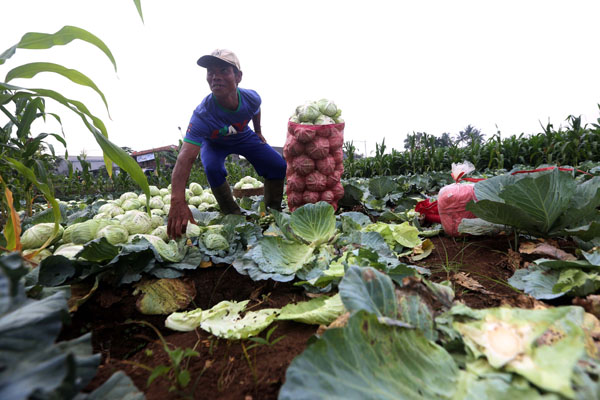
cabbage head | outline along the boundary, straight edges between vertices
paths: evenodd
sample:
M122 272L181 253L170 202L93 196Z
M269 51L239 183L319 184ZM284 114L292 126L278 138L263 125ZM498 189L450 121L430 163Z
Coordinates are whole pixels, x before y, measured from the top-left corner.
M98 213L92 217L94 218L92 219L99 220L108 220L112 218L112 216L108 213L104 212L102 213Z
M137 199L128 199L123 202L122 206L121 206L124 211L136 210L143 206L143 203L136 198Z
M151 198L149 204L151 209L162 209L164 206L164 202L163 202L161 197L160 196L156 196Z
M152 231L152 222L151 217L146 213L141 211L133 210L127 212L121 221L121 225L125 227L128 231L130 235L137 234L143 234Z
M200 197L202 203L217 204L216 199L212 193L210 193L204 192Z
M246 183L241 185L241 189L253 189L256 187L252 184L250 183Z
M162 197L162 200L165 205L166 204L170 204L171 202L171 194L167 194Z
M100 228L109 225L105 223L101 223L99 219L92 219L79 223L73 224L67 228L67 237L62 239L64 241L82 245L96 238L96 234Z
M171 192L170 186L169 184L169 188L162 188L159 190L159 194L162 198L163 197L170 194Z
M296 110L297 115L300 122L311 122L315 120L320 114L318 105L314 102L308 102L298 107Z
M138 197L138 195L136 193L132 192L125 192L120 196L120 200L123 202L128 199L137 199Z
M188 200L195 195L194 194L190 189L185 189L185 197L186 201L190 201Z
M113 217L124 213L124 210L119 206L113 203L107 203L102 206L98 209L98 213L105 213Z
M211 250L226 250L230 247L228 242L226 238L219 233L215 232L207 231L202 237L203 242L206 247Z
M198 196L200 196L203 192L204 190L201 185L195 182L191 182L189 185L189 189L193 192L193 195Z
M165 212L163 210L164 206L160 209L152 209L150 210L151 216L161 216L161 217L165 215Z
M79 245L71 243L65 243L57 248L54 252L53 255L57 256L60 255L72 260L73 260L77 259L76 254L83 250L84 245Z
M214 204L206 203L202 203L198 205L197 208L199 211L203 212L208 210L214 206Z
M129 241L132 242L136 238L143 238L147 240L155 249L161 257L164 260L172 262L180 262L183 258L183 254L180 254L179 249L176 242L172 240L167 243L159 237L147 234L142 234L138 235L134 235L130 236Z
M192 223L188 223L187 225L186 232L186 237L188 238L199 237L202 233L202 229L201 227L197 225Z
M334 119L326 115L321 115L315 119L314 124L317 125L325 125L334 124L336 123Z
M319 109L320 112L326 116L331 117L333 117L332 118L336 116L338 110L336 105L334 102L327 99L322 99L317 102Z
M165 206L163 208L164 213L167 215L169 214L170 208L170 204L165 204Z
M156 196L160 195L160 190L157 186L151 185L149 187L150 195L152 196Z
M114 245L127 242L128 236L129 234L126 228L120 225L108 225L98 230L96 234L96 238L105 237L109 243Z
M201 196L192 196L188 201L189 204L192 205L197 206L203 202Z
M166 242L169 240L167 232L167 226L163 225L156 227L151 233L152 236L156 236L161 238L162 240Z
M151 215L151 223L152 229L156 229L155 228L164 224L164 217L159 215Z
M22 246L22 249L33 249L41 247L48 239L52 236L55 224L53 223L41 223L31 227L24 232L20 238ZM59 225L59 228L56 236L53 240L53 242L59 240L62 236L64 231L63 227Z
M143 193L139 195L137 199L143 204L145 204L147 199L147 196Z
M28 249L23 251L22 254L25 258L26 257L28 256L38 251L40 252L28 260L34 263L38 264L44 259L47 257L52 255L51 251L45 248L40 251L38 250L40 249Z

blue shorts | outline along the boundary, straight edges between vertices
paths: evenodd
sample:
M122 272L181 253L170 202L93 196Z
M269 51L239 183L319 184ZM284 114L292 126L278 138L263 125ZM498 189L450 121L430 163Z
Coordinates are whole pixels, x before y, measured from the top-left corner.
M230 144L226 143L215 143L208 140L204 140L201 148L201 160L205 170L208 181L211 187L217 187L223 184L226 180L227 172L225 168L225 160L228 155L233 154L237 154L246 158L253 166L258 174L265 179L272 179L277 180L285 178L287 165L282 156L269 145L261 141L257 135L253 133L248 135L240 140L236 140Z

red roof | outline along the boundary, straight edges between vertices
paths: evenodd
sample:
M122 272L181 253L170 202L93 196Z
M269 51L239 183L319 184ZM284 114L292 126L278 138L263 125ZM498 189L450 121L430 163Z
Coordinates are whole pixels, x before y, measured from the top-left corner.
M137 156L156 152L167 151L173 151L177 150L178 147L175 145L167 145L169 146L165 146L146 150L132 152L131 156Z

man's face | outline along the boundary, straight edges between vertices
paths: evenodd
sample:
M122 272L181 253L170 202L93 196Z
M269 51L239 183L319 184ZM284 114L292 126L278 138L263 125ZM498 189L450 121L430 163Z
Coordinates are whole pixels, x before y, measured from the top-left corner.
M234 68L230 65L225 63L221 64L214 64L207 67L207 81L213 94L218 97L229 94L236 91L237 85L241 80L241 73L234 72Z

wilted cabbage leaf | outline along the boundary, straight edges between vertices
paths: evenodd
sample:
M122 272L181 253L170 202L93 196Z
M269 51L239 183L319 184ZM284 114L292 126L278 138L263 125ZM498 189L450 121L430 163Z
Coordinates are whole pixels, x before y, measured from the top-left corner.
M160 315L169 314L188 306L196 294L195 286L191 283L185 282L178 279L160 279L156 280L151 280L139 283L135 285L136 289L134 290L133 295L141 294L136 303L136 307L142 314L151 315Z
M339 294L332 296L322 296L306 301L287 305L282 308L277 320L291 320L308 324L319 324L328 325L346 311Z
M586 334L583 328L585 319L584 310L580 307L559 307L546 309L530 310L505 307L470 311L470 316L476 316L476 320L467 319L463 322L455 321L452 325L462 336L465 343L475 358L485 356L491 366L521 375L537 386L551 392L555 392L569 398L575 397L572 385L573 371L577 361L585 355Z

